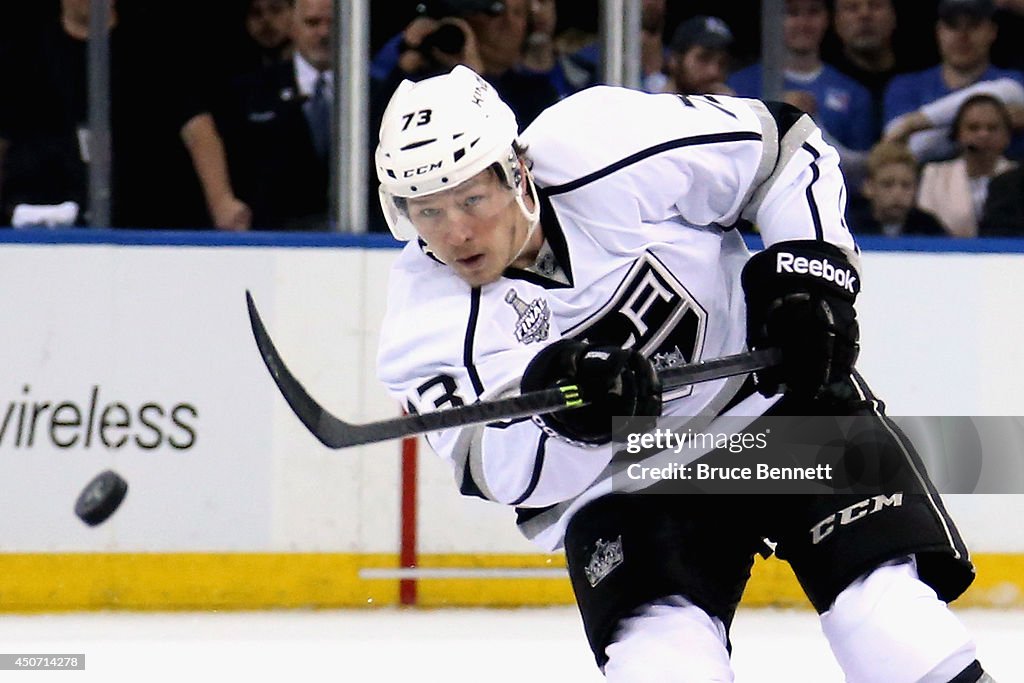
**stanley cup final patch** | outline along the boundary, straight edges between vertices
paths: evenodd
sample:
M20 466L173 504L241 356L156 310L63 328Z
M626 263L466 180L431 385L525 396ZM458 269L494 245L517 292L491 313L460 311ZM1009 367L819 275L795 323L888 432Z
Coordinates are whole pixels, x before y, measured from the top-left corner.
M624 558L622 546L622 538L620 534L614 541L596 540L595 549L583 571L591 587L594 587L623 562Z
M531 343L546 340L549 333L551 313L547 301L541 298L536 298L530 303L519 297L515 289L509 289L505 296L505 302L512 306L518 315L518 319L515 326L515 336L518 342L527 345Z

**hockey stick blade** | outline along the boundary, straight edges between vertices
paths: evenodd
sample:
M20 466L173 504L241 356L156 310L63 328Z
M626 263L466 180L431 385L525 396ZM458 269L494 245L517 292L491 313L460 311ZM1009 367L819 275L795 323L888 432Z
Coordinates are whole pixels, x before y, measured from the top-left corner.
M306 390L288 369L267 333L250 292L246 290L246 299L252 330L263 361L286 401L306 428L327 447L337 449L389 440L443 429L524 417L585 405L579 398L576 387L564 387L532 392L502 399L482 401L453 408L360 424L345 422L324 409ZM775 365L779 360L779 353L772 348L710 360L659 372L665 390L685 385L743 374Z

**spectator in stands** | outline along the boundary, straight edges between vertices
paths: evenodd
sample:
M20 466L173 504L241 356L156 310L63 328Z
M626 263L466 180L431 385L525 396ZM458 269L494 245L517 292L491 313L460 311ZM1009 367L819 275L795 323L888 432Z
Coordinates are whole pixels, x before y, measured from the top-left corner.
M997 7L1014 13L1024 15L1024 0L994 0Z
M897 65L897 58L893 37L896 27L896 14L891 0L834 0L833 26L839 42L839 50L833 55L828 55L830 63L865 86L874 94L881 96L888 81Z
M871 94L874 107L876 131L882 130L884 92L887 85L893 75L911 70L914 66L913 54L908 54L907 45L902 49L895 43L894 36L897 26L897 16L892 0L835 0L833 24L838 43L837 49L824 53L824 60L866 87ZM920 49L915 45L908 49Z
M554 0L531 0L528 5L527 32L522 55L522 65L527 69L534 72L545 73L555 69L557 65L558 56L554 39L557 22L557 7Z
M665 89L668 79L665 70L666 47L664 43L666 0L642 0L641 17L641 88L648 92L660 92Z
M546 74L529 73L521 67L528 24L527 0L507 0L496 5L501 9L477 9L476 5L470 4L471 10L462 15L436 18L423 14L412 21L404 31L398 45L399 56L395 66L385 78L374 78L372 98L374 102L371 122L379 121L390 95L403 79L417 80L449 70L457 64L465 64L487 78L516 114L521 126L525 127L546 107L558 100L558 92ZM423 3L429 8L432 3Z
M847 215L850 228L855 235L875 234L890 237L906 235L944 235L945 231L937 218L931 213L915 206L915 197L918 189L919 171L915 158L906 146L895 143L882 142L875 145L867 157L866 166L866 176L860 194L851 197Z
M979 236L1019 236L1024 234L1024 167L1018 167L1002 173L994 177L990 181L979 232Z
M261 65L267 65L288 60L292 53L292 38L293 0L247 0L244 22L245 32L252 42Z
M899 117L917 111L922 107L954 92L980 82L1006 78L1024 83L1024 74L1018 71L995 67L990 62L990 51L998 30L992 17L995 10L993 0L940 0L935 32L941 58L940 65L922 71L895 76L887 87L884 106L884 114L887 133L891 135ZM949 158L957 152L951 142L940 135L918 135L910 139L910 146L921 162ZM1015 144L1014 153L1024 150L1022 141Z
M114 227L147 228L196 228L213 226L236 231L249 227L249 208L235 196L228 176L221 138L204 100L196 68L183 57L171 57L172 51L149 26L123 27L118 20L117 6L110 0L111 150L111 222ZM87 204L87 170L90 157L86 57L90 25L90 0L61 0L59 23L5 47L10 51L0 58L0 79L5 96L0 102L0 149L6 149L0 172L3 221L8 221L17 204L54 204L70 199L85 209L78 222L90 222Z
M668 60L668 71L670 79L666 89L671 92L686 94L733 94L733 90L725 84L725 80L729 72L730 58L729 49L733 42L733 34L725 22L716 17L702 15L688 19L680 24L674 32L670 45L670 54Z
M221 16L217 16L217 10L211 6L209 20L216 23L206 29L210 32L214 51L207 63L218 85L217 92L223 94L234 80L271 64L291 60L293 49L291 35L294 0L221 0Z
M333 13L332 0L294 0L293 19L290 33L295 52L288 61L272 64L236 80L220 115L227 142L232 173L242 197L253 207L253 228L276 230L328 230L330 131L334 85L331 40Z
M408 24L403 33L390 41L379 52L371 69L371 95L370 112L371 130L377 130L390 97L402 80L417 80L448 71L457 64L465 64L488 80L516 114L519 125L524 128L543 110L561 98L550 73L533 72L523 67L523 51L528 29L527 0L507 0L486 9L478 9L470 2L471 9L462 16L435 18L424 13ZM369 230L388 232L376 195L375 171L372 165L368 169L368 188L374 188L368 203L370 209ZM392 52L398 54L396 65L384 77L379 77ZM429 10L432 3L423 4ZM374 138L370 145L377 146Z
M577 88L571 80L567 70L567 58L562 52L555 35L557 24L557 5L555 0L529 0L528 26L521 64L525 72L545 75L558 93L559 97L563 97L574 92Z
M826 134L826 139L837 147L841 154L844 172L853 185L857 185L866 152L877 141L878 131L873 124L871 95L866 88L822 60L820 50L830 20L826 0L786 0L783 39L786 51L783 99L811 115ZM761 97L762 69L760 63L733 73L726 83L740 96Z
M641 89L650 92L664 92L668 87L668 77L665 71L666 50L664 43L666 0L642 0L641 11L641 56ZM574 36L576 50L566 50L569 55L567 71L576 90L599 83L602 43L599 36L584 34L586 38L581 46L579 35ZM562 35L569 35L574 32L570 31Z
M924 164L918 195L918 206L936 214L949 234L958 237L976 237L991 178L1016 166L1004 156L1010 140L1011 123L1008 112L999 99L987 94L979 94L969 98L960 108L953 124L954 139L961 152L957 157L947 161Z
M992 80L981 81L934 100L914 111L902 115L893 120L886 129L885 139L909 144L918 159L928 156L930 150L953 145L952 124L960 108L967 99L978 94L987 94L999 99L1007 109L1014 130L1024 129L1024 85L1014 79L1005 77Z

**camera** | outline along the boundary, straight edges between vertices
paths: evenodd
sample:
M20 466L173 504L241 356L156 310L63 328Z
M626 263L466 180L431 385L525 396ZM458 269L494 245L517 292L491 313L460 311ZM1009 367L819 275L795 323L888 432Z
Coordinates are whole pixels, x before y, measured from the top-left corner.
M505 3L500 0L428 0L417 5L417 14L434 19L443 19L449 17L463 17L469 14L482 12L496 17L505 11ZM465 36L460 28L451 24L445 24L424 38L418 48L420 52L427 56L434 47L442 53L454 55L461 53L465 44Z
M505 3L500 0L429 0L418 4L416 10L418 14L435 19L441 19L447 17L462 17L468 14L480 12L486 13L492 16L497 16L505 12Z

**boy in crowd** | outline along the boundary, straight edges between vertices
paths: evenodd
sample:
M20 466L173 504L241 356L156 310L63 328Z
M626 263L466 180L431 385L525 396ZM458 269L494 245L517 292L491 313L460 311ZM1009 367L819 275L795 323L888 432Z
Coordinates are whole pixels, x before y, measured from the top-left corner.
M882 142L873 147L866 161L866 176L861 189L862 196L852 199L848 212L848 221L854 234L879 234L891 237L906 235L941 235L945 234L940 222L933 214L914 205L919 179L919 170L914 156L905 145L889 142Z

